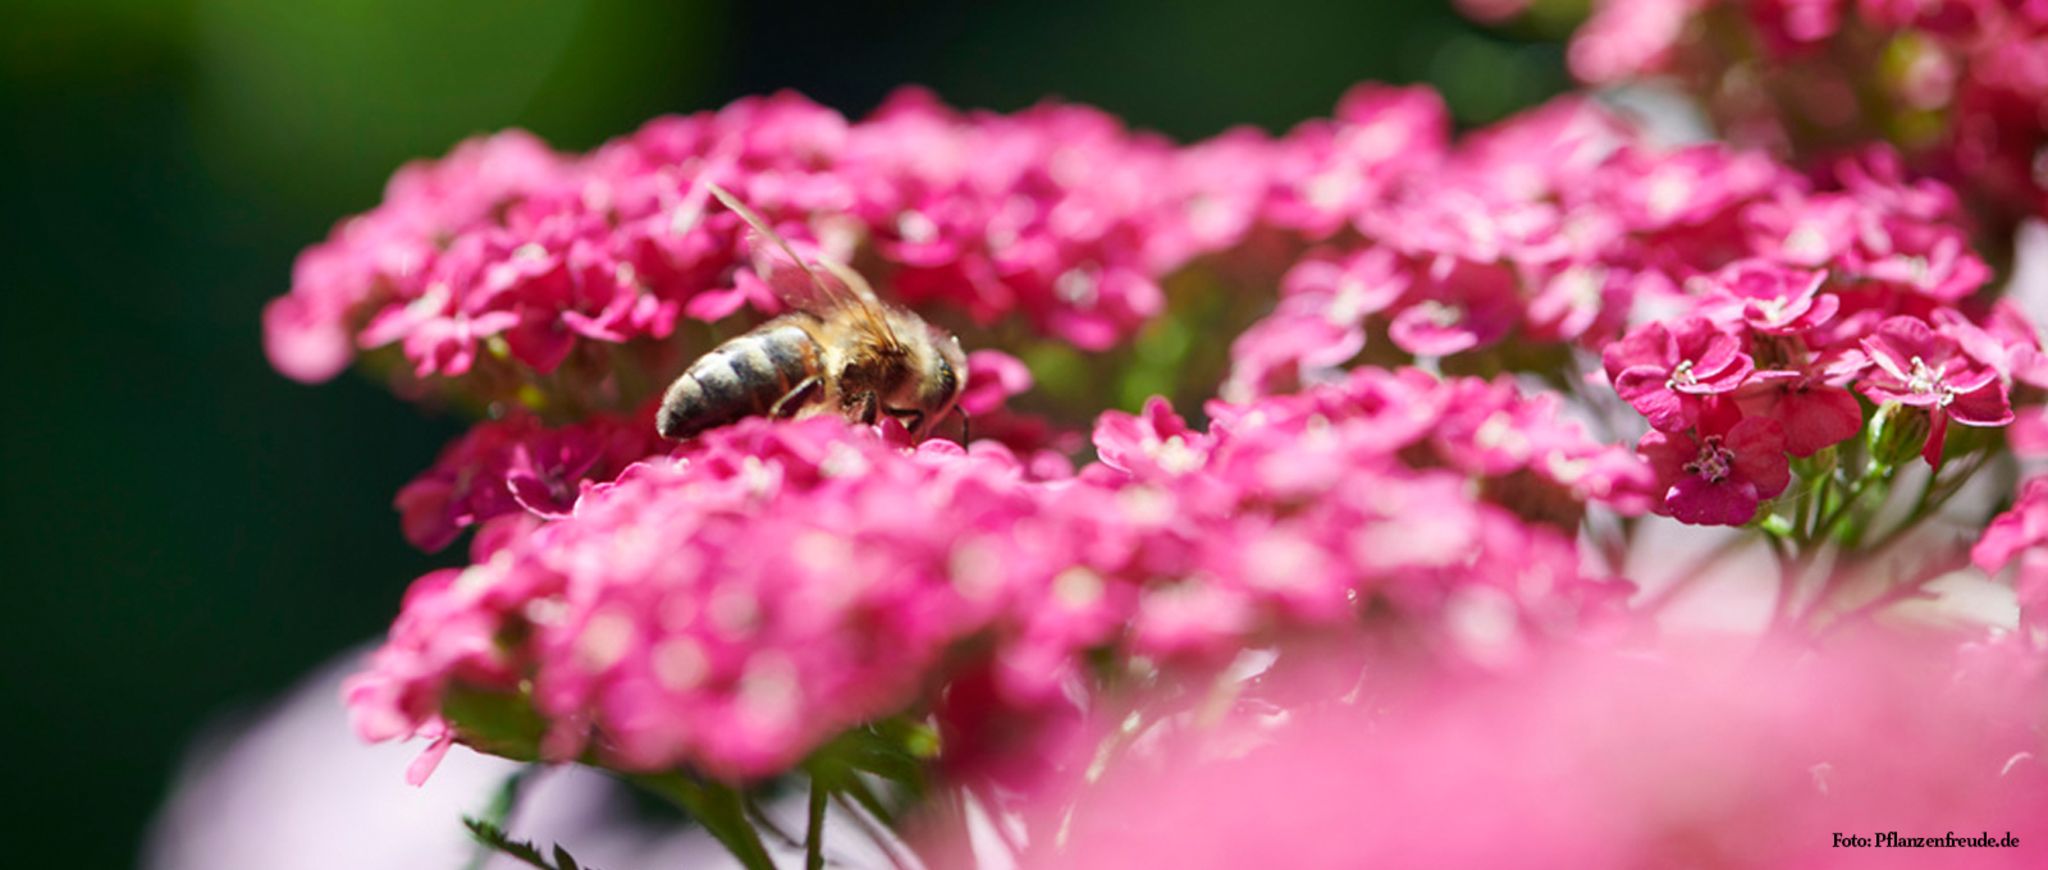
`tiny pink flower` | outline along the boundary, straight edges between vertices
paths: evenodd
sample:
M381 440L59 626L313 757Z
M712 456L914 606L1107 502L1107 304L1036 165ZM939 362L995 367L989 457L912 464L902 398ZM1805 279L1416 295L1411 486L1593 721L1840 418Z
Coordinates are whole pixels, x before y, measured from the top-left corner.
M1366 345L1365 329L1355 324L1341 324L1321 315L1276 313L1251 325L1231 343L1231 372L1218 394L1230 401L1245 401L1259 396L1288 392L1332 376L1339 366L1355 357Z
M2048 406L2032 406L2019 409L2014 422L2007 433L2008 443L2016 455L2023 459L2035 459L2048 458Z
M2042 546L2048 543L2048 478L2034 477L2023 485L2012 507L1992 520L1971 550L1971 561L1987 574L1995 574L2017 560L2019 564L2015 584L2023 626L2048 630L2048 547Z
M1771 53L1782 56L1805 49L1834 35L1839 27L1847 0L1761 0L1750 5L1750 17Z
M1868 213L1867 207L1856 197L1838 193L1802 195L1787 194L1749 206L1742 212L1749 244L1757 255L1801 267L1813 268L1826 265L1854 246Z
M1971 250L1968 236L1957 226L1930 223L1916 218L1892 217L1883 220L1881 227L1865 234L1862 250L1853 258L1856 271L1868 280L1883 282L1943 303L1954 304L1972 295L1991 279L1991 268Z
M1827 322L1839 310L1840 300L1837 295L1817 293L1827 279L1827 272L1792 269L1763 260L1752 259L1729 264L1703 280L1715 296L1706 303L1709 310L1736 320L1762 334L1787 335L1807 332Z
M1618 394L1660 431L1675 432L1689 428L1698 422L1705 398L1734 391L1749 377L1754 367L1750 357L1740 351L1740 340L1699 317L1688 317L1669 328L1658 322L1647 323L1603 351L1603 365Z
M1744 525L1754 517L1760 504L1782 493L1789 484L1789 466L1785 453L1785 437L1781 423L1771 418L1749 417L1724 428L1703 420L1699 437L1653 430L1642 438L1637 448L1652 467L1665 490L1656 510L1691 525Z
M1660 72L1669 61L1690 16L1704 0L1624 0L1601 4L1593 16L1573 37L1569 50L1569 61L1572 72L1583 81L1600 84L1640 74Z
M1205 464L1212 439L1207 435L1191 430L1163 397L1155 396L1147 400L1141 416L1109 411L1102 415L1094 429L1093 442L1103 463L1113 468L1135 474L1176 476L1190 472Z
M1903 316L1884 320L1873 335L1860 342L1874 365L1859 384L1859 389L1875 403L1893 402L1929 411L1933 424L1922 455L1933 466L1940 464L1947 425L1950 420L1971 426L1992 427L2008 425L2014 417L2005 387L1992 366L1968 356L1954 337L1938 332L1918 318Z
M1520 305L1515 295L1516 280L1512 272L1498 265L1478 263L1446 257L1430 267L1428 281L1409 294L1411 301L1394 317L1388 328L1389 339L1402 349L1419 356L1445 356L1497 343L1513 329L1520 317Z
M1619 333L1637 299L1669 291L1670 281L1657 271L1640 271L1603 265L1596 260L1573 261L1543 281L1541 291L1529 301L1525 314L1532 339L1607 341Z
M959 402L960 410L971 415L987 414L999 410L1009 398L1022 394L1032 388L1033 380L1030 370L1020 361L1000 350L976 350L967 356L966 387Z
M2006 566L2023 551L2048 543L2048 477L2035 477L2025 482L2011 508L1991 520L1971 550L1972 563L1987 573L1995 573Z
M1982 326L1972 322L1959 311L1945 308L1934 310L1932 319L1936 330L1955 339L1965 354L1992 367L2009 386L2014 380L2032 386L2048 388L2048 355L2042 352L2036 328L2011 299L2000 299Z

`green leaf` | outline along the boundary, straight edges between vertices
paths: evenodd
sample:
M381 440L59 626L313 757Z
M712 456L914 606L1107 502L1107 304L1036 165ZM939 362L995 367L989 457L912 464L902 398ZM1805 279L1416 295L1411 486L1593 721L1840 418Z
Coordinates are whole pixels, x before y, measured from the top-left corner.
M441 712L456 728L464 743L478 750L516 760L530 761L538 759L538 745L548 726L524 695L484 691L455 685L444 694Z
M474 818L465 817L465 824L471 826L472 834L476 834L477 828L472 823L484 825L501 832L516 805L525 782L536 768L530 765L521 768L508 776L494 792L482 815ZM465 870L483 870L492 851L488 844L480 844L478 851Z
M553 847L554 859L553 864L529 841L511 839L500 826L485 820L465 816L462 821L475 839L486 847L540 870L598 870L577 862L563 846L557 844Z

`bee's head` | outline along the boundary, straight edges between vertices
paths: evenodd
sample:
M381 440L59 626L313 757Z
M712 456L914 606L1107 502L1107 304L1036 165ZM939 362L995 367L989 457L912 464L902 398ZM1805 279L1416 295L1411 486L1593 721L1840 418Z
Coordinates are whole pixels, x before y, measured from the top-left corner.
M915 435L923 437L943 418L954 410L967 385L967 366L964 352L956 338L943 330L927 324L921 324L924 341L911 342L911 362L916 374L901 397L902 404L888 409Z

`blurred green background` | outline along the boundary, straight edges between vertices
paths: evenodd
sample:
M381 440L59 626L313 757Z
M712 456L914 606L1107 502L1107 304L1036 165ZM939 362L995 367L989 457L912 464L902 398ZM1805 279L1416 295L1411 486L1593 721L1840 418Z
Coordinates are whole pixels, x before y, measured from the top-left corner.
M901 83L928 84L954 104L1015 110L1050 94L1099 105L1139 125L1188 140L1246 122L1277 130L1329 110L1344 87L1363 79L1435 83L1466 124L1490 120L1564 88L1560 48L1542 34L1494 35L1460 20L1442 0L745 4L725 0L574 2L570 0L11 0L0 13L0 165L5 247L4 371L14 380L4 426L7 681L8 780L17 795L6 866L126 867L136 860L140 834L188 742L211 721L256 706L329 657L380 634L409 579L454 557L414 553L400 538L389 498L463 423L424 416L360 377L309 389L272 373L259 350L258 310L287 287L292 256L343 217L375 205L384 179L406 158L441 154L463 136L513 125L532 129L560 148L584 149L660 113L712 108L738 96L790 87L857 116Z

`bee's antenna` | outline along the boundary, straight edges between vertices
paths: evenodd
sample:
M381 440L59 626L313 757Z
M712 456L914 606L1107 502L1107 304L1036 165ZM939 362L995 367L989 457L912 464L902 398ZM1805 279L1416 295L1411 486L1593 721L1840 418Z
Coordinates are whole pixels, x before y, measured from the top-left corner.
M729 209L740 215L744 222L762 236L781 249L805 274L820 290L824 289L823 281L792 245L771 227L759 214L714 182L705 179L704 184L710 193Z
M964 447L971 443L971 417L968 412L956 405L955 409L961 417L962 421L962 429L961 444Z

